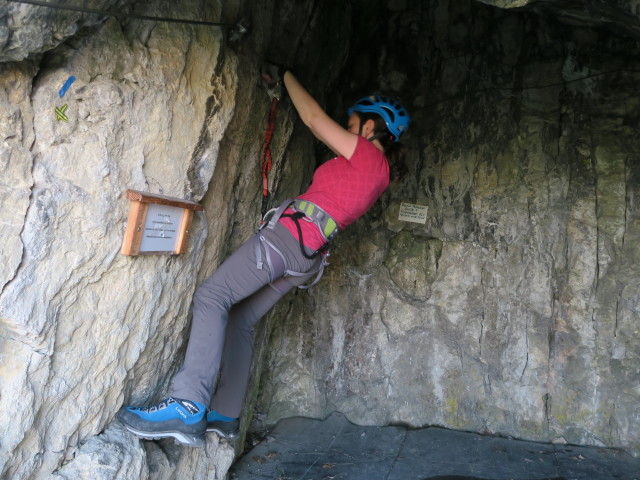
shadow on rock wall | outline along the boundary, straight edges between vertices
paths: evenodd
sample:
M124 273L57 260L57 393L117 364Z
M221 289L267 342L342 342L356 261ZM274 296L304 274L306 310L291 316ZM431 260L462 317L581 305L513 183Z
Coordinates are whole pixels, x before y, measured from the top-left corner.
M346 414L352 422L368 425L405 424L414 426L433 425L547 441L624 447L638 454L640 427L635 411L638 400L638 293L638 167L635 158L640 148L636 128L640 100L635 85L640 74L637 42L600 29L568 26L532 13L502 11L468 2L430 2L415 8L370 12L352 38L366 43L378 38L377 49L353 50L345 68L345 78L358 78L362 71L368 72L352 98L370 91L382 91L404 100L414 120L406 140L410 173L403 183L392 187L367 216L344 232L337 240L325 278L273 329L259 407L269 424L293 415L323 418L335 409ZM424 225L397 220L401 201L429 207ZM343 110L345 93L334 102L336 111ZM345 82L341 91L348 92L353 85Z

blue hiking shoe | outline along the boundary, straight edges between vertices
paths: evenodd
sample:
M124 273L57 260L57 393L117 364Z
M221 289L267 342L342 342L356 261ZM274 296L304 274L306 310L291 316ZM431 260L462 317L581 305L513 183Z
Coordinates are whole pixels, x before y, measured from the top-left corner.
M189 446L200 447L205 447L205 431L208 423L205 416L206 408L201 403L169 397L155 405L147 407L122 407L117 416L118 420L132 433L144 439L174 438L177 443Z
M240 424L239 419L224 416L215 411L208 411L206 419L207 419L206 432L213 432L227 439L231 439L236 438L239 434L239 426Z

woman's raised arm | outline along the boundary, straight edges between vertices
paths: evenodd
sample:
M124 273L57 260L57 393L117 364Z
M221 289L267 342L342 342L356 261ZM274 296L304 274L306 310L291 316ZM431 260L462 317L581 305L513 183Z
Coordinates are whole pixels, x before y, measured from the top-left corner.
M332 151L349 159L355 150L357 143L357 135L344 128L339 124L327 115L317 102L298 81L290 71L286 71L282 78L285 86L294 106L303 122L319 140L326 144ZM352 127L350 124L350 129L355 128L356 133L359 125ZM359 119L351 120L359 123Z

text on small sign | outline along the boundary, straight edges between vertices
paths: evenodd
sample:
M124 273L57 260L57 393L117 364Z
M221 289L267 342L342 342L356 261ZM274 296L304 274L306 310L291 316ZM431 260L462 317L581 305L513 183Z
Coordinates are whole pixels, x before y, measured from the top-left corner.
M398 219L402 221L414 222L415 223L425 224L427 219L428 206L419 205L402 202L400 206L399 216Z

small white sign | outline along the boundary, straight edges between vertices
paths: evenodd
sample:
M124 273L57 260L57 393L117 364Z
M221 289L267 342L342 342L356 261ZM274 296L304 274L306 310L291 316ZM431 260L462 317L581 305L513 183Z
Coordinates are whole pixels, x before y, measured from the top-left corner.
M400 206L399 215L398 219L402 221L412 222L417 223L426 224L428 210L428 206L419 205L407 203L402 202Z
M184 213L184 209L182 208L157 204L149 204L142 239L140 245L140 252L170 252L175 251L179 233Z

